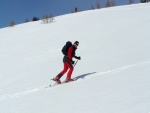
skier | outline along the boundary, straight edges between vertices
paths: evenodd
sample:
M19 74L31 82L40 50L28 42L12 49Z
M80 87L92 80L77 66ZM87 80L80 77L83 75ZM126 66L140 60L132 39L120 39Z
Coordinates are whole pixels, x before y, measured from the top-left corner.
M66 73L69 68L68 74L67 72L67 76L65 82L70 82L75 80L71 79L71 76L74 69L74 66L73 65L75 61L72 60L73 57L79 60L81 60L81 59L80 55L79 57L75 56L75 52L77 48L77 47L79 44L78 40L77 42L76 40L73 45L68 48L68 51L67 56L66 54L63 58L64 68L55 78L52 79L55 81L59 84L61 84L60 78Z

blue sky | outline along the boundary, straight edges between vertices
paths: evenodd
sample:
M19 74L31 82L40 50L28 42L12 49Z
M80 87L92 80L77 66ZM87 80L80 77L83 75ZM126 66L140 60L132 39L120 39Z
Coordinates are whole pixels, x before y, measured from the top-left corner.
M27 18L31 21L34 16L39 18L41 19L43 15L48 14L52 14L55 16L61 15L69 13L77 6L79 10L89 10L91 5L96 6L96 1L100 1L99 2L103 8L106 1L107 0L0 0L0 28L6 27L8 26L10 21L13 20L14 20L16 24L18 24L23 23L26 18ZM124 5L128 4L128 1L130 0L115 0L117 6L118 5ZM141 1L139 0L134 0L135 3L139 3Z

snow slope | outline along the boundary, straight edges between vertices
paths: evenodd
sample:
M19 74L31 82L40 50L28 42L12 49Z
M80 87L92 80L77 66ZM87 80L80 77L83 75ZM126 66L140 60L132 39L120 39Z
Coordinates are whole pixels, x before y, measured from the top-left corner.
M148 12L150 9L150 3L145 4L140 4L125 6L86 11L82 12L55 17L54 23L48 24L44 24L40 21L18 25L12 28L6 28L0 29L0 112L3 113L150 113L150 89L149 91L150 83L150 53L148 49L150 48L150 35L149 31L150 25L150 16ZM72 78L77 78L78 80L69 84L65 84L50 88L46 88L44 87L54 83L50 79L56 76L63 68L61 48L68 39L73 42L77 40L80 42L76 55L81 56L82 60L78 61L73 73ZM66 75L64 75L61 80L65 79Z

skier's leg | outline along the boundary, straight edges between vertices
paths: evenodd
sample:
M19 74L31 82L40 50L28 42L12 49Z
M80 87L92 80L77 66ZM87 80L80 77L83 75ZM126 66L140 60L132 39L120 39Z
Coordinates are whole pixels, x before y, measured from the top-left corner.
M64 68L57 76L59 79L67 72L68 68L67 62L64 63Z
M72 81L71 76L74 69L73 67L70 67L69 72L68 71L66 81Z
M71 76L74 69L74 68L71 62L67 62L67 64L69 68L68 74L67 72L66 82L71 81L72 81Z
M68 67L67 63L64 63L64 69L52 80L59 82L57 83L61 83L60 78L67 72L68 68Z
M64 64L64 68L60 73L60 75L64 75L67 71L69 67L68 66L66 61Z

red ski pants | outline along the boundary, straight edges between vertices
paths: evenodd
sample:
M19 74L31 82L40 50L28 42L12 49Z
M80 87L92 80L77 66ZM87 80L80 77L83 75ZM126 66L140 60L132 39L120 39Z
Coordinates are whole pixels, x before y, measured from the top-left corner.
M68 62L64 62L64 69L59 73L62 75L63 75L68 71L67 75L67 79L71 79L71 76L74 69L72 65L71 63L71 66ZM68 70L69 68L69 72Z

